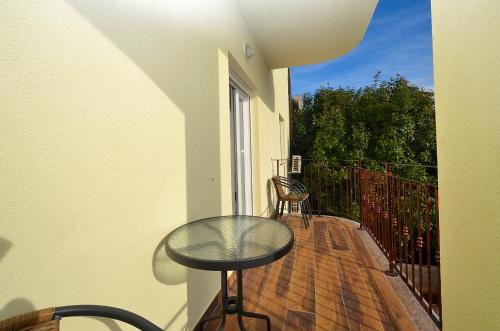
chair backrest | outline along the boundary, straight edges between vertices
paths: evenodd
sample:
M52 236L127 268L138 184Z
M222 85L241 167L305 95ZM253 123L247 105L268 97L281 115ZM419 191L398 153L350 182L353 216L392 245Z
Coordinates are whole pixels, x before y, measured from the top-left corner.
M140 316L129 311L113 307L94 305L76 305L72 306L67 306L44 309L12 317L0 322L0 331L59 331L59 320L64 317L81 316L105 317L122 321L135 327L143 331L162 331L162 329Z
M286 196L285 191L283 186L283 182L280 176L273 176L271 179L275 187L278 198L282 199Z

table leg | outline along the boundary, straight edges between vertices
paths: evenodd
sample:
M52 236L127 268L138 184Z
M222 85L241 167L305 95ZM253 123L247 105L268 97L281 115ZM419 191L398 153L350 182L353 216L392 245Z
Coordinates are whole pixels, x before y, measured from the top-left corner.
M204 331L204 325L208 322L216 319L220 319L218 324L216 328L217 331L223 330L225 325L226 318L227 300L228 300L227 293L227 271L221 271L221 300L220 304L221 308L221 313L219 314L210 316L203 319L200 323L200 329Z
M218 324L215 330L220 331L224 329L227 314L237 314L238 325L241 331L246 331L243 322L243 317L248 317L266 320L267 327L267 331L271 331L271 322L269 316L252 312L245 312L243 306L243 279L242 270L237 270L237 296L228 297L227 292L227 271L221 271L221 313L219 314L208 317L202 320L200 326L202 331L205 323L216 319L220 319Z
M240 330L244 331L246 330L243 324L242 316L266 320L267 331L271 331L271 322L269 316L252 312L248 312L244 311L243 304L243 281L242 270L237 270L237 302L238 322Z
M216 329L218 331L223 330L225 325L226 318L227 298L227 271L222 271L221 274L221 318Z

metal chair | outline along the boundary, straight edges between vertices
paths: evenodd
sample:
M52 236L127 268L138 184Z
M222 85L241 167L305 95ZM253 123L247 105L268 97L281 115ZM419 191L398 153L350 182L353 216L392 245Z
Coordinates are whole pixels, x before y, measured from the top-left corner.
M283 214L284 206L286 202L295 202L299 203L303 221L306 228L310 227L309 226L309 221L312 217L312 212L309 200L309 194L306 189L305 185L298 181L290 178L279 176L273 176L271 179L275 187L277 195L276 213L275 216L277 218L279 212L280 218ZM281 203L281 212L280 209L280 201Z
M143 331L162 331L162 329L140 316L126 310L113 307L96 305L73 305L71 306L53 307L27 313L9 318L0 322L0 331L59 331L59 322L61 318L76 316L86 316L105 317L122 321L135 327Z

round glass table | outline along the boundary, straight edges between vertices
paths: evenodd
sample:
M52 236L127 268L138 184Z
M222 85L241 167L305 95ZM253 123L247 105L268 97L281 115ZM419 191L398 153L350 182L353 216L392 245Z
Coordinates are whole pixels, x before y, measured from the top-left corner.
M172 231L166 238L165 247L167 255L173 260L182 265L193 268L221 272L221 314L203 319L200 326L211 320L220 319L217 330L223 330L227 314L237 314L238 323L241 330L245 330L242 319L243 316L264 319L267 323L267 330L271 330L270 318L266 315L243 311L242 270L267 264L276 261L288 253L293 246L294 240L293 232L288 226L277 221L260 217L235 215L209 218L188 223ZM237 296L227 297L227 274L228 270L237 270Z

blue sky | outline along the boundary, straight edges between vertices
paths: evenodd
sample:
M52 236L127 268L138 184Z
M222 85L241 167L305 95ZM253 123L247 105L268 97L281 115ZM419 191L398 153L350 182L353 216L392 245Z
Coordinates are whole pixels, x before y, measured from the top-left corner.
M434 89L432 54L432 41L430 0L379 0L379 2L364 38L360 44L350 52L339 58L321 63L296 67L291 67L292 95L302 94L306 92L314 92L318 87L323 86L340 87L338 86L359 88L371 84L374 76L378 70L382 71L381 78L386 80L398 73L404 76L411 82L428 89Z

